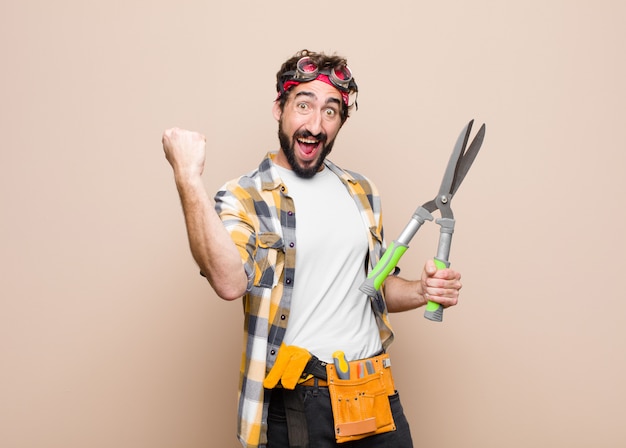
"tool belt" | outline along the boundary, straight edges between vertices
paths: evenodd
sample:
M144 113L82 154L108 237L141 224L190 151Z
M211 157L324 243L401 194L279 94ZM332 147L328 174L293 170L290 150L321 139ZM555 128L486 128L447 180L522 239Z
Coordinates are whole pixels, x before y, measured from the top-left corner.
M366 359L349 362L349 370L353 374L348 378L340 378L334 364L324 362L300 348L291 346L281 347L282 355L281 362L277 361L263 383L267 389L280 388L285 408L290 448L309 448L308 430L302 397L296 386L307 386L328 387L331 401L336 439L338 443L357 440L376 434L396 430L388 397L396 392L392 376L389 355L383 354Z
M391 365L388 353L371 358L349 362L350 378L340 379L335 364L326 364L328 386L330 395L337 443L358 440L376 434L392 431L396 429L391 410L388 396L396 393L391 372Z

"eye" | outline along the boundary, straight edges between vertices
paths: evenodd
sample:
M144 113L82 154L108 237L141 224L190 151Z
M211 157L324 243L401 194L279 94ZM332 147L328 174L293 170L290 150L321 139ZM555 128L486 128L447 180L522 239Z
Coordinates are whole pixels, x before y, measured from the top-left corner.
M304 112L302 111L307 111L309 108L308 104L304 102L299 102L301 103L297 103L296 108L300 110L298 111Z
M332 118L336 116L337 115L337 111L335 109L331 108L326 108L328 109L325 109L324 113L327 118Z

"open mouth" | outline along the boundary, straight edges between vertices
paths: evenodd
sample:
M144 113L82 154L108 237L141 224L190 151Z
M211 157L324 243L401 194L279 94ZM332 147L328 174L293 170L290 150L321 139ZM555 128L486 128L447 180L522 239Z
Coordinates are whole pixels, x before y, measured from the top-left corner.
M304 156L310 157L314 156L317 150L321 145L322 141L312 136L301 136L296 139L298 143L298 147Z

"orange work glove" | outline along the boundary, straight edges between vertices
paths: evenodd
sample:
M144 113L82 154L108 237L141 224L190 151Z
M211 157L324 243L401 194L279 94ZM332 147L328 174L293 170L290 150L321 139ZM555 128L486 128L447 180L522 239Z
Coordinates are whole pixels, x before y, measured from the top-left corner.
M274 365L263 382L264 387L270 389L274 388L280 380L282 386L286 389L293 390L301 376L307 363L312 356L306 349L295 346L287 346L283 343L280 348Z

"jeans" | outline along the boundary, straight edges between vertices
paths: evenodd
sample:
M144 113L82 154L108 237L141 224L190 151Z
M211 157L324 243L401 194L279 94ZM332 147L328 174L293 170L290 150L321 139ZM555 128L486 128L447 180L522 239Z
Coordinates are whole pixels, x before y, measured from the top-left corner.
M303 398L308 427L310 448L380 448L384 447L395 448L413 448L409 425L403 411L398 393L389 396L393 416L396 427L395 431L375 435L359 440L336 444L335 437L333 419L328 387L302 386L297 386L297 390ZM274 389L270 400L268 419L268 441L267 448L289 448L288 434L282 393L282 389Z

